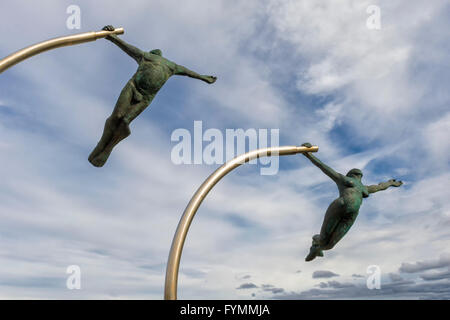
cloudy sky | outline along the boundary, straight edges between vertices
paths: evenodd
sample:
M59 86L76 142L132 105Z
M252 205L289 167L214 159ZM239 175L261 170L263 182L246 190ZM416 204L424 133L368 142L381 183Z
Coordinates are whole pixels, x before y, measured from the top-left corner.
M192 194L218 165L174 165L170 155L175 143L170 140L173 131L181 127L193 132L194 121L201 120L205 129L279 129L281 145L298 145L306 141L319 145L318 157L341 173L355 167L363 169L365 185L396 178L404 181L402 188L392 188L365 199L356 222L345 238L322 258L305 263L313 235L319 232L325 209L337 195L336 185L301 155L280 158L279 174L264 177L256 164L239 168L218 184L203 203L189 232L180 267L179 298L186 299L422 299L450 299L450 142L449 40L450 3L445 0L424 1L352 0L335 1L315 0L211 1L205 0L117 1L44 1L4 0L0 4L1 29L0 58L26 46L53 37L102 29L107 24L126 28L121 38L145 50L161 48L165 57L200 73L219 77L214 85L183 77L171 77L150 106L131 126L132 135L117 146L104 168L95 168L87 161L120 92L138 65L107 40L49 51L22 63L0 74L0 298L77 299L162 299L167 255L179 219ZM81 30L68 30L66 8L73 3L81 7ZM66 268L72 264L81 267L81 290L68 290ZM377 4L381 11L381 30L367 28L368 6ZM381 272L381 289L367 289L368 266L376 265Z

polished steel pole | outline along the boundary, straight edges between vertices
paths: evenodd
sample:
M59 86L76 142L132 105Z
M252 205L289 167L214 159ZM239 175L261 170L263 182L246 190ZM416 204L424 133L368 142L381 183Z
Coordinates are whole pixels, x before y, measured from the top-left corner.
M281 147L274 147L255 150L236 157L223 165L210 175L199 188L191 199L185 210L176 230L169 255L166 272L164 298L167 300L177 300L177 286L180 261L185 240L192 221L201 203L212 188L227 174L234 169L245 163L257 158L268 156L289 155L293 155L298 153L313 152L318 152L318 146L307 147L301 146L285 146Z
M123 28L117 28L113 31L106 31L104 30L95 32L91 32L76 34L68 36L55 38L32 45L16 52L8 56L0 61L0 74L4 71L18 63L28 58L43 52L53 49L61 47L74 45L87 42L94 41L100 38L104 38L110 35L115 34L117 35L125 33Z

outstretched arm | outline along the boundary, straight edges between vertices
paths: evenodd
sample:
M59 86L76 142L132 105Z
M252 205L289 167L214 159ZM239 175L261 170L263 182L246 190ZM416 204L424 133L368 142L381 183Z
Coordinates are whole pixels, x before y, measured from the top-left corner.
M106 37L106 39L117 45L120 48L126 53L138 62L143 57L144 53L143 51L134 46L127 43L115 35L111 35ZM103 30L112 31L114 31L114 27L110 25L103 27Z
M392 186L393 187L398 187L402 185L403 183L402 181L398 181L394 179L388 180L390 181L380 183L377 185L373 185L367 186L369 193L374 193L376 192L385 190Z
M192 71L185 67L180 65L176 65L175 67L174 74L176 75L187 76L196 79L201 80L210 84L214 83L215 82L217 78L213 76L211 76L201 75L193 71Z
M305 156L315 165L323 172L332 179L332 180L336 182L341 179L342 175L334 170L333 169L322 162L316 157L310 153L303 153L304 157ZM309 143L305 143L301 145L303 146L310 147L313 146Z

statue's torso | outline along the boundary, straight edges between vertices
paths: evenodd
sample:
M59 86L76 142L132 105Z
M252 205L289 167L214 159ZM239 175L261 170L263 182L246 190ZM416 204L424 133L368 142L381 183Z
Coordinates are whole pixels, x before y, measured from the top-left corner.
M348 177L345 176L341 186L339 186L340 196L346 209L346 212L352 214L357 214L362 203L362 199L369 196L368 188L362 184L361 181L354 178Z
M164 61L162 57L158 57L151 60L142 59L139 65L138 69L133 77L135 81L136 87L142 92L150 95L152 94L156 94L159 90L170 77L173 74L171 69L169 67Z

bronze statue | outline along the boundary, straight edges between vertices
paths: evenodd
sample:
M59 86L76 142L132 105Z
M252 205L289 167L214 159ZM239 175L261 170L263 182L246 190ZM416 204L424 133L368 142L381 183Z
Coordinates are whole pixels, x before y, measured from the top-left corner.
M173 75L180 75L198 79L210 84L216 82L216 77L203 75L198 74L163 57L161 50L157 49L147 52L141 50L125 42L114 34L106 37L134 59L135 59L139 66L136 72L123 89L118 99L114 109L111 115L106 121L103 134L96 147L89 156L89 160L95 167L102 167L107 160L114 146L130 135L129 124L145 109L149 106L156 94L168 79ZM114 27L109 25L103 28L103 30L114 31Z
M398 187L402 185L402 181L397 181L394 179L375 185L366 186L362 184L361 179L363 175L361 169L351 169L345 176L335 171L323 163L311 153L303 153L309 160L320 169L336 183L339 190L339 197L332 202L327 209L321 229L320 235L314 235L310 252L304 260L311 261L317 256L323 257L323 250L330 250L339 242L352 226L358 214L363 198L367 198L369 194L384 190L391 186ZM310 143L304 143L303 146L312 147Z

